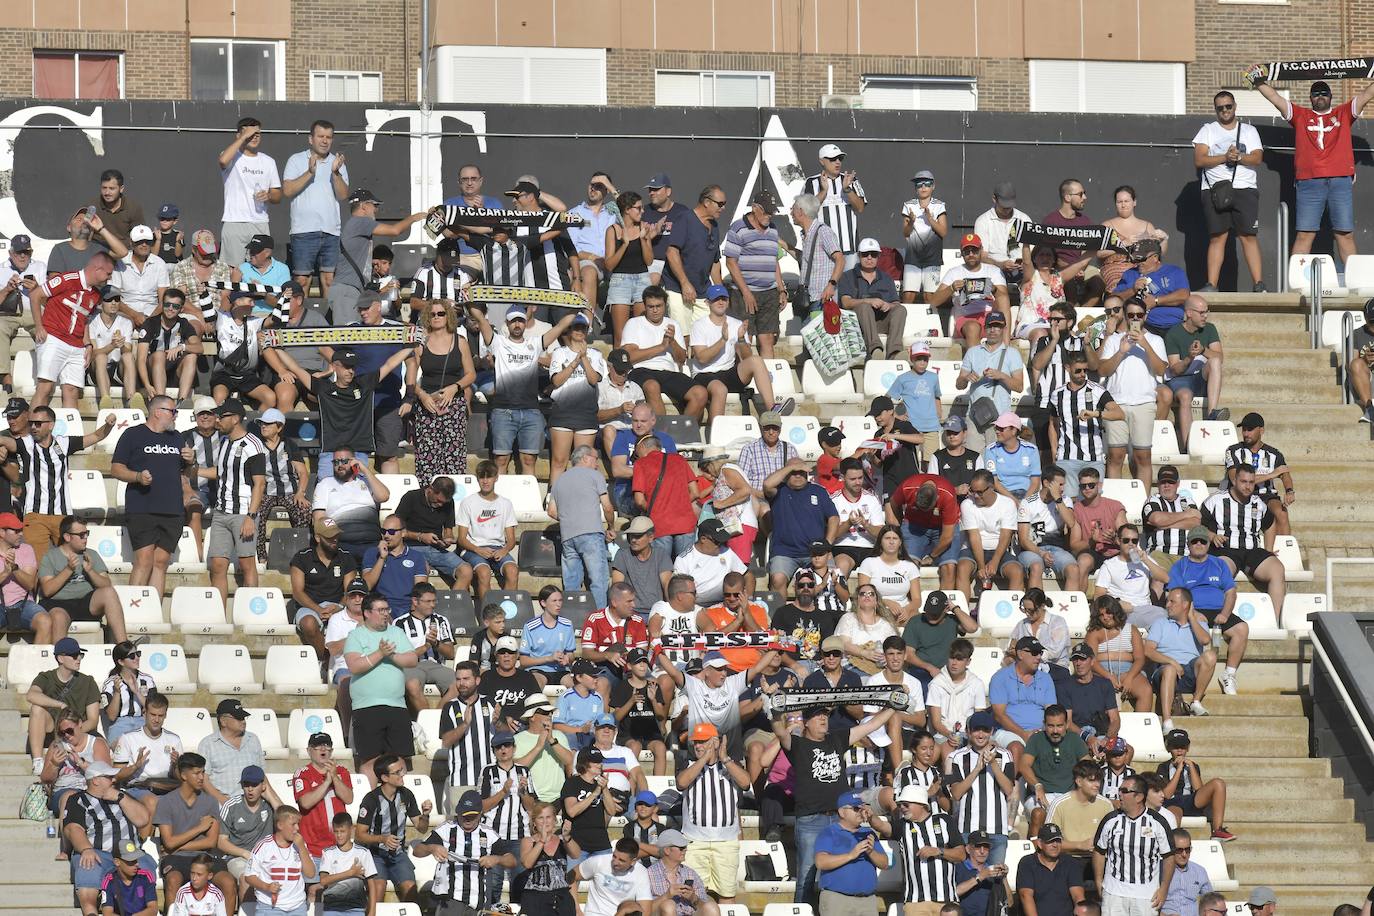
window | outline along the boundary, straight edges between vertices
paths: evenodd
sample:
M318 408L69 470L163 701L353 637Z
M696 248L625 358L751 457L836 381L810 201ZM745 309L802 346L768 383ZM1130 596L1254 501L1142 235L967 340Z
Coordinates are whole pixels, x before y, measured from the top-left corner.
M191 41L191 66L192 98L197 100L246 101L275 101L284 98L284 57L280 41L245 41L226 39L196 39Z
M124 93L123 56L121 52L86 52L35 50L33 54L33 96L44 99L122 99Z
M863 75L861 87L861 94L864 109L938 110L977 111L977 86L975 77L967 77Z
M435 65L432 72L437 102L475 104L606 105L606 56L604 48L497 47L479 46L443 46L435 49Z
M769 72L697 71L656 71L655 105L662 106L706 107L739 107L750 108L771 107L774 103L774 74Z
M382 102L382 78L380 72L319 71L314 69L310 73L310 100L320 102Z
M1185 110L1185 71L1182 63L1045 60L1031 60L1029 64L1030 82L1030 110L1038 112L1061 112L1144 114L1183 114Z

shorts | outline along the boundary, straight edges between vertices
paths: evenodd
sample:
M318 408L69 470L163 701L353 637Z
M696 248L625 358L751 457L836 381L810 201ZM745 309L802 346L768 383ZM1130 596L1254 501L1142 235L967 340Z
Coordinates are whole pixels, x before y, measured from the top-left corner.
M400 444L404 437L404 424L396 408L378 410L374 411L374 454L383 459L396 457L400 451Z
M44 613L45 609L38 603L30 599L26 599L13 606L5 608L7 624L9 623L9 614L17 612L19 625L24 629L30 629L34 618L40 613Z
M1046 546L1041 548L1051 554L1051 565L1061 582L1066 571L1076 563L1076 557L1069 551L1059 546ZM1045 566L1044 560L1040 553L1032 550L1022 550L1017 557L1018 562L1028 571L1035 565Z
M291 601L288 608L293 610L292 623L299 629L304 618L313 618L323 631L325 622L317 610ZM316 602L322 606L333 604L333 602ZM334 604L335 608L342 606Z
M667 298L667 317L676 323L677 327L684 329L684 334L690 330L696 318L705 316L708 312L708 305L704 299L698 299L689 303L684 301L681 291L665 290ZM664 269L661 278L668 276L668 270Z
M414 864L407 854L404 842L401 847L394 851L388 850L378 847L368 847L376 869L376 878L383 881L389 880L395 884L414 882L416 878Z
M1206 811L1195 804L1195 797L1193 793L1186 793L1167 798L1162 802L1165 807L1180 808L1183 817L1206 817Z
M555 401L547 420L548 428L588 436L594 436L601 425L597 421L594 410L590 411L578 408L571 409L562 407Z
M661 369L633 368L627 378L644 388L646 380L655 383L661 392L680 405L686 398L690 390L695 387L703 387L701 382L678 371Z
M1253 580L1260 565L1276 555L1260 548L1238 549L1226 547L1212 547L1211 552L1215 555L1231 561L1241 571L1249 578Z
M741 399L747 399L753 396L753 390L740 377L737 365L726 369L708 373L699 373L693 377L696 383L708 387L713 382L719 381L726 387L727 391L740 395Z
M451 687L455 679L455 669L441 662L431 659L420 659L415 667L404 669L406 680L418 681L424 684L432 684L443 694Z
M981 330L985 328L985 320L987 315L992 309L992 304L988 303L983 312L976 314L959 316L955 318L954 333L955 336L961 336L962 327L967 323L972 322L976 323Z
M223 386L233 393L243 396L248 396L258 388L267 385L262 377L255 371L250 371L243 373L230 373L221 366L217 366L211 373L210 382L211 387Z
M129 532L129 547L141 552L144 547L160 547L169 553L176 553L176 546L181 540L181 530L185 525L185 516L160 514L153 512L141 512L124 518L124 530Z
M1185 672L1176 680L1175 687L1176 694L1183 693L1193 693L1197 686L1194 665L1196 659L1183 666ZM1164 665L1154 664L1149 669L1149 682L1158 691L1160 685L1161 677Z
M1210 191L1204 187L1202 191L1202 206L1208 234L1212 236L1224 234L1229 232L1239 236L1253 236L1257 234L1259 226L1259 192L1257 188L1233 189L1233 210L1218 212L1213 206Z
M1020 743L1024 746L1024 740L1019 736L1014 733L1004 729L999 728L992 733L992 741L1000 748L1007 750L1014 744Z
M1125 659L1102 659L1098 662L1107 672L1113 676L1123 676L1129 671L1132 666L1133 662Z
M1353 176L1333 177L1296 180L1296 206L1295 229L1300 232L1315 232L1320 229L1323 212L1328 214L1332 230L1339 233L1349 233L1354 231L1353 205Z
M85 371L85 348L71 346L50 333L46 340L37 346L35 355L34 374L37 379L79 388L84 387Z
M650 276L647 271L639 274L619 273L612 273L609 282L606 303L610 305L629 305L642 302L643 292L650 284Z
M1034 810L1040 807L1035 795L1028 787L1026 796L1023 803L1023 808L1028 818ZM1046 792L1045 797L1047 805L1046 810L1052 809L1055 804L1060 800L1066 797L1069 793L1062 793Z
M696 871L708 889L721 897L735 897L738 889L738 876L740 845L738 840L703 841L694 839L688 845L685 863Z
M352 719L352 737L351 746L358 761L367 761L385 753L393 753L406 758L414 756L414 750L410 717L405 707L381 705L354 709Z
M1124 448L1128 446L1139 450L1148 449L1152 447L1155 413L1155 405L1151 402L1137 405L1121 405L1125 418L1121 420L1112 420L1108 419L1104 421L1106 443L1109 448Z
M1194 397L1201 397L1206 395L1206 378L1199 372L1167 379L1164 384L1173 392L1190 391Z
M99 860L93 868L84 868L80 863L80 855L73 853L70 858L70 865L73 886L78 890L98 890L106 876L114 871L115 865L112 854L101 850L95 850ZM140 857L140 866L151 874L157 874L157 863L149 856L145 854Z
M1218 628L1224 633L1243 621L1234 611L1232 613L1224 623L1218 624L1214 621L1220 612L1220 609L1213 609L1195 608L1206 617L1209 629L1214 628Z
M96 620L90 610L91 594L76 598L59 598L49 599L47 603L48 610L60 609L65 612L73 622L91 622Z
M320 231L289 235L289 259L292 276L308 276L318 270L322 273L333 273L339 257L340 247L340 237L336 235Z
M249 559L256 557L256 536L246 539L241 536L241 528L247 516L216 511L212 519L205 552L206 558L228 558Z
M876 547L843 546L831 545L832 554L836 556L844 556L852 560L856 567L867 559L876 555Z
M932 293L937 290L941 282L941 266L922 267L913 265L905 265L903 269L902 284L902 292Z
M495 408L489 412L489 427L492 443L492 455L508 455L515 451L525 454L538 454L543 450L545 435L545 421L540 411L532 408L519 409Z
M171 872L175 871L182 875L184 880L189 877L192 862L200 853L184 855L164 855L159 864L159 874L165 877ZM221 857L211 855L212 863L210 867L211 875L227 870L228 866L226 861Z
M463 563L475 569L484 565L490 568L494 572L500 573L507 565L517 562L508 554L494 559L485 558L470 550L465 550L458 555Z
M756 310L752 315L747 312L742 295L739 290L732 288L730 292L730 303L727 314L746 322L749 334L756 335L761 333L776 335L780 333L780 291L776 288L757 290L751 290L755 298Z
M233 856L226 859L225 868L235 880L241 879L248 869L251 862L248 858Z
M771 555L768 564L768 574L783 574L790 580L797 570L810 563L809 557L803 558L797 558L779 555Z

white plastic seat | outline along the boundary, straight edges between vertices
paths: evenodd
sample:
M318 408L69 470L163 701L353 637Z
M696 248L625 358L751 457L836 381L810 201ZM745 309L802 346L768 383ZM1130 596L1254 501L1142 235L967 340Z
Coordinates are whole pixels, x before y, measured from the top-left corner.
M762 360L768 372L774 395L778 399L797 395L799 391L795 375L788 361L784 359L771 358ZM750 385L751 390L758 392L757 380L751 380Z
M521 475L511 474L498 477L495 486L495 492L511 500L517 521L521 523L549 523L553 520L544 509L544 498L538 479L533 475Z
M53 407L55 418L53 435L70 437L80 439L85 435L86 431L79 409L62 407Z
M989 589L983 591L979 599L979 610L978 619L980 626L994 636L1000 638L1009 636L1016 624L1025 618L1021 608L1022 591Z
M14 351L12 365L12 374L14 393L20 396L29 397L33 395L35 390L35 380L33 356L33 351L28 349Z
M269 708L245 707L249 715L246 721L247 730L257 736L267 759L286 759L290 753L283 742L281 730L275 710ZM288 800L293 797L289 787L283 800Z
M273 587L238 587L233 596L233 624L246 633L254 635L288 635L294 633L294 628L288 619L285 599L280 589Z
M1051 610L1064 618L1068 624L1071 637L1076 640L1083 639L1090 621L1090 608L1086 593L1076 591L1046 590L1046 596L1052 603Z
M114 666L112 656L113 644L104 643L102 644L83 644L82 648L86 654L82 656L79 670L95 679L97 684L102 684Z
M419 710L416 722L424 731L429 741L426 756L433 758L441 747L439 742L440 734L441 710L437 708Z
M410 789L416 800L417 804L421 805L427 800L432 803L434 813L431 817L431 821L442 814L434 789L433 781L427 772L409 772L404 778L404 786Z
M295 805L293 788L294 774L290 773L269 771L266 773L268 786L275 792L279 800L285 805Z
M818 435L822 425L819 419L813 416L795 414L783 417L781 439L797 448L798 456L805 461L815 461L822 453L818 439Z
M113 414L115 418L115 424L109 435L93 446L93 451L112 453L119 439L127 429L141 425L145 423L146 417L142 409L122 408L116 409L99 409L96 414L96 420L98 424L103 423L106 417Z
M718 908L720 916L751 916L749 909L745 904L736 903L730 904L718 904Z
M163 619L161 595L148 586L114 585L118 597L124 614L126 629L129 633L147 635L171 633L172 626Z
M1234 613L1246 622L1249 628L1249 638L1253 640L1283 639L1287 637L1287 631L1280 627L1272 601L1268 594L1260 592L1238 592L1236 599Z
M878 396L886 395L899 376L911 369L909 363L904 360L870 360L864 364L864 382L863 395L866 401Z
M814 911L810 904L784 903L775 902L766 904L763 911L762 916L814 916Z
M94 550L100 557L108 572L115 574L128 574L132 567L132 550L124 529L118 526L98 525L89 525L88 549Z
M1194 863L1203 867L1214 890L1221 892L1238 890L1240 882L1231 878L1227 866L1222 843L1215 840L1198 838L1194 840L1192 858Z
M1374 255L1364 254L1354 254L1344 260L1344 285L1352 294L1362 296L1374 296Z
M150 643L141 645L140 670L154 678L159 692L170 695L195 693L197 686L195 680L191 677L184 647L178 644L156 644Z
M245 645L210 643L203 646L198 657L199 680L202 686L212 694L254 695L262 692L263 688L254 673L249 649Z
M195 535L190 527L183 527L176 550L169 563L168 572L174 574L194 574L206 572L207 567L203 559L203 552L198 547Z
M1211 495L1212 491L1204 480L1193 478L1181 480L1179 486L1179 494L1186 494L1192 501L1194 506L1200 508L1202 503Z
M202 635L226 635L233 632L234 626L226 621L224 604L218 589L200 586L178 586L173 589L170 609L171 625L183 633Z
M1008 868L1008 873L1006 877L1009 886L1014 888L1019 862L1026 856L1034 853L1034 847L1032 841L1013 839L1008 841L1004 862Z
M780 843L770 843L758 840L741 840L739 846L738 881L742 894L792 894L795 890L795 882L790 874L784 849ZM746 880L745 860L750 855L769 855L779 880L762 882Z
M932 348L949 346L950 341L940 324L939 316L931 312L913 312L913 305L907 304L908 313L903 330L903 345L907 347L919 340L926 340Z
M1229 421L1212 421L1204 420L1193 423L1190 430L1189 445L1189 456L1193 462L1209 465L1223 465L1226 450L1238 442L1238 437L1235 424Z
M852 372L847 369L841 371L839 375L829 379L820 372L814 361L808 360L803 364L802 377L802 389L808 399L820 403L853 403L859 399Z
M1180 449L1175 427L1171 420L1154 420L1151 451L1152 463L1157 467L1164 464L1179 464L1188 462L1189 456Z
M1141 511L1148 498L1148 489L1143 482L1135 478L1104 478L1101 482L1101 495L1119 501L1125 509L1128 522L1138 525L1141 523Z
M100 471L87 469L69 470L67 475L68 483L67 489L70 506L75 514L95 517L103 519L109 508L108 497L104 478Z
M53 645L35 645L24 641L11 646L7 659L5 682L12 689L22 694L27 691L39 673L58 667L52 655Z
M1291 582L1303 582L1312 581L1314 577L1312 572L1304 568L1301 557L1301 551L1296 537L1289 535L1278 535L1275 541L1275 553L1282 563L1285 570L1285 580Z
M1308 614L1329 611L1325 595L1320 593L1303 593L1287 592L1285 599L1280 622L1284 629L1290 633L1300 637L1309 635L1313 627Z
M1322 346L1339 351L1343 349L1345 341L1341 334L1344 316L1349 315L1353 320L1353 330L1362 327L1365 323L1362 311L1346 311L1323 311L1321 327L1321 342Z
M966 397L968 393L968 387L962 390L956 389L956 381L962 369L962 362L958 360L936 360L932 359L929 364L930 369L937 373L941 390L941 403L947 406L952 405L958 397Z
M216 730L216 722L212 712L204 708L172 706L168 708L164 725L165 729L174 733L180 738L183 750L192 751L197 749L201 741Z
M405 847L415 872L415 878L418 888L423 888L433 880L438 862L431 856L415 856L410 847Z
M1139 762L1156 763L1169 759L1169 755L1164 745L1162 726L1159 716L1152 712L1123 712L1119 713L1121 722L1118 734L1135 750L1133 761Z
M438 477L447 477L454 482L455 490L453 497L454 505L470 494L478 492L479 486L476 476L465 474L459 475L434 475Z
M1321 283L1323 296L1344 296L1347 290L1339 285L1339 279L1334 260L1330 254L1293 254L1288 261L1287 286L1288 290L1306 294L1310 290L1311 282L1312 266L1314 262L1321 262Z
M421 911L417 903L378 903L375 907L375 916L421 916Z
M176 412L176 417L174 421L174 427L177 432L187 432L196 426L194 413L191 409L183 408L178 408Z
M834 415L831 420L831 425L839 429L844 435L844 439L841 445L841 457L850 457L862 442L872 437L877 432L877 425L874 419L865 415Z
M284 695L305 696L324 695L328 689L321 677L319 662L312 648L305 646L288 646L281 645L269 647L266 660L266 688Z
M992 677L1003 667L1004 647L1000 646L984 646L974 646L968 670L979 677L986 689L989 685Z
M322 732L329 735L333 741L336 753L340 753L346 744L337 712L329 708L308 708L294 709L290 712L287 727L286 747L291 751L303 756L308 754L308 741L313 734Z
M745 443L759 438L760 432L757 420L751 416L733 415L719 415L711 418L708 430L708 442L713 445L726 446L736 450Z
M404 495L409 492L419 488L418 479L412 474L379 474L375 475L379 481L387 487L389 494L388 499L379 506L383 516L393 513Z

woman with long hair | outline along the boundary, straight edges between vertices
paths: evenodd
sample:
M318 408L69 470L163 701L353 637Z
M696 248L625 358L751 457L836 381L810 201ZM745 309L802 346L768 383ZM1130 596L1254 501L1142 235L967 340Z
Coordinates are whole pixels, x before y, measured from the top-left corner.
M1013 627L1003 665L1015 663L1015 646L1020 639L1028 636L1037 639L1044 648L1042 663L1047 664L1051 675L1056 681L1067 680L1071 675L1069 656L1071 645L1070 631L1067 621L1060 615L1050 611L1051 601L1041 588L1032 587L1025 590L1020 602L1020 608L1024 616Z
M865 560L858 568L858 579L860 587L873 583L886 608L899 626L921 611L920 567L909 559L899 527L885 524L877 535L877 554Z
M1144 673L1146 658L1143 639L1137 628L1127 625L1127 615L1119 600L1109 595L1101 595L1093 600L1090 619L1084 642L1095 652L1092 668L1098 674L1109 679L1117 693L1130 698L1136 711L1149 711L1153 708L1154 694L1148 678Z
M865 674L875 674L881 666L884 658L881 644L890 636L898 635L890 614L880 599L877 587L871 583L861 583L855 593L850 611L840 617L833 635L842 639L848 663Z
M1029 340L1033 354L1040 339L1049 333L1050 307L1066 300L1065 283L1077 276L1091 263L1092 257L1088 256L1061 269L1056 269L1056 253L1053 247L1046 245L1035 245L1031 253L1031 269L1026 272L1021 287L1021 303L1018 322L1013 334L1013 338Z
M139 670L141 651L132 641L126 640L114 646L112 652L113 667L101 687L102 714L107 723L106 736L112 746L122 735L141 729L145 725L144 709L148 696L157 692L154 678Z
M549 480L550 488L566 469L572 450L578 446L594 447L599 427L596 414L598 401L597 386L607 372L606 362L600 352L589 344L589 324L584 315L578 314L552 353L548 369L551 376L553 405L549 415L550 460Z
M476 378L473 360L466 336L457 333L457 311L446 300L432 300L425 305L422 325L427 335L419 357L419 382L412 416L415 448L415 471L419 487L426 487L437 474L467 475L467 454L466 431L469 407L465 394Z
M626 191L616 196L616 205L624 222L607 228L605 247L605 264L610 273L607 302L611 317L614 346L619 347L624 326L631 316L643 313L643 292L650 284L649 267L654 260L652 248L653 242L663 227L663 221L647 224L643 222L645 204L640 194L633 191Z

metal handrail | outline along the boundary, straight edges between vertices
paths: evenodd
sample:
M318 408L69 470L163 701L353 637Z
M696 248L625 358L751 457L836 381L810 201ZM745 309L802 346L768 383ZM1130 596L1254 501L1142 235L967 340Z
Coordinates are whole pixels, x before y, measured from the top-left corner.
M1354 316L1350 311L1342 312L1341 325L1341 359L1338 368L1338 377L1341 383L1343 403L1348 404L1353 403L1353 396L1350 385L1349 372L1349 367L1353 358L1353 344Z
M1310 274L1309 295L1311 347L1317 350L1321 344L1322 285L1321 278L1323 261L1318 258L1310 262L1309 267Z
M1288 234L1288 220L1289 208L1285 201L1279 201L1276 210L1276 273L1280 280L1277 291L1281 292L1291 288L1288 282L1287 265L1289 245Z

